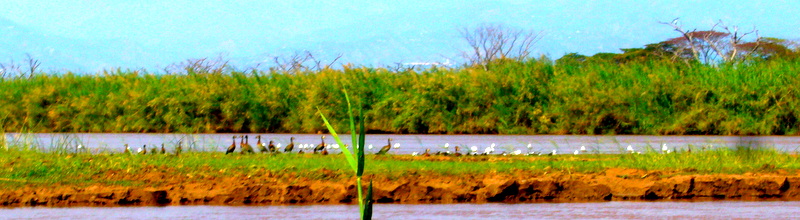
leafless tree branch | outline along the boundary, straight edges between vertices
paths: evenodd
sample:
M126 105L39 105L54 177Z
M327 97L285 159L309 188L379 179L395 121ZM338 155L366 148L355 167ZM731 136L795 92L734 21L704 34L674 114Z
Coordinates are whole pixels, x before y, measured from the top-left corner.
M489 62L499 59L512 59L521 60L529 58L534 45L541 39L541 32L527 31L519 29L510 28L500 25L496 25L485 24L472 29L466 27L460 30L461 37L468 43L470 50L466 51L462 51L462 55L470 64L483 66L485 70Z

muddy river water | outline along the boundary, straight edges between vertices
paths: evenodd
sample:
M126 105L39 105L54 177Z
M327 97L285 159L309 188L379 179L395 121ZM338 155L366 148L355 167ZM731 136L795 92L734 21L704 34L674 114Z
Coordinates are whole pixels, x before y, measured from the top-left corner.
M374 215L375 219L585 219L589 218L624 219L676 219L792 219L800 215L800 202L771 201L765 202L733 201L714 201L712 202L620 202L508 204L497 203L479 204L429 204L415 205L393 204L376 204ZM155 207L124 207L102 208L85 207L63 208L47 208L33 207L0 209L0 218L5 219L183 219L357 219L357 205L311 205L309 206L177 206Z
M473 146L481 153L492 144L496 145L494 153L499 154L505 152L510 153L517 151L522 153L535 152L549 153L555 150L560 154L568 154L585 146L590 153L623 153L629 145L637 151L660 151L664 144L671 150L745 146L773 148L783 151L798 151L800 147L800 137L796 136L676 136L602 135L416 135L372 134L366 136L366 142L374 147L370 151L375 152L387 144L389 138L393 139L392 144L399 144L399 148L393 148L389 153L400 154L421 153L430 148L431 153L453 151L456 145L461 147L463 153ZM121 133L63 133L55 134L47 133L25 134L6 133L6 137L9 143L22 143L46 149L55 146L70 147L85 146L93 152L107 151L120 152L124 150L124 144L129 144L133 150L146 145L150 147L165 144L167 149L172 149L178 142L182 142L184 149L203 151L224 151L231 143L232 136L241 134L155 134ZM326 136L325 140L327 144L335 143L331 135L305 134L247 134L250 144L254 145L257 136L261 135L264 142L273 141L280 146L287 146L292 136L296 146L304 144L314 146L322 142L321 136ZM343 135L343 143L350 145L350 135ZM295 146L294 152L300 150ZM339 150L330 149L335 152Z

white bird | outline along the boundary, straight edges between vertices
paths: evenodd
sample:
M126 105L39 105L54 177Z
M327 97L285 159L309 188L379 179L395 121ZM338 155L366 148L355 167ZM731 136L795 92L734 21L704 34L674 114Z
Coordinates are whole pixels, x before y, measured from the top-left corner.
M662 149L661 147L662 153L668 153L669 150L666 144L662 144Z
M527 146L527 147L529 150L532 149L532 145L530 142Z
M631 145L628 145L627 150L628 152L633 153L634 153L634 150Z
M411 155L414 156L418 156L418 152L412 152Z
M577 155L581 152L579 150L575 150L574 153L574 155Z
M585 146L581 146L580 151L582 152L586 152L587 150Z
M520 155L521 154L521 150L517 150L519 149L516 150L511 153L514 155Z
M398 149L400 146L400 144L399 143L395 143L393 146L394 149Z
M137 153L140 153L144 150L142 148L138 148L137 151Z
M484 153L487 154L491 154L493 150L492 147L487 147L484 149Z
M449 147L449 143L446 143L443 147L443 148L448 149Z
M478 151L478 147L476 146L472 146L470 149L471 153L474 154Z
M557 155L557 150L553 149L551 155Z
M372 150L373 149L373 145L371 144L369 145L368 146L368 150Z
M276 149L281 149L282 148L282 144L280 143L279 142L276 146Z

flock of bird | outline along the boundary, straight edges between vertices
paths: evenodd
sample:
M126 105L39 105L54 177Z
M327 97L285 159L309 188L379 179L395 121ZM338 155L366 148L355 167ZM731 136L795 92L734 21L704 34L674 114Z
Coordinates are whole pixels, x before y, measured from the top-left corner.
M136 153L139 154L163 154L167 154L164 144L162 142L160 149L160 150L155 147L151 148L152 149L148 153L147 146L148 145L143 145L142 148L138 148ZM179 142L177 146L175 148L174 154L179 156L182 150L182 142ZM124 144L125 148L123 153L128 154L134 154L128 145L129 144ZM79 145L79 149L83 147Z
M295 138L291 136L289 144L283 147L281 143L275 143L272 139L267 142L262 142L261 134L256 136L257 142L254 147L249 144L249 135L233 135L231 144L227 148L225 154L229 154L236 153L237 149L240 154L267 153L293 153L297 149L296 153L301 154L308 152L309 153L327 155L332 151L345 147L349 149L348 145L340 146L337 144L325 144L325 136L321 136L320 143L315 146L312 144L295 144ZM495 154L497 145L494 143L480 151L478 146L472 146L463 153L461 146L454 146L454 152L449 151L450 143L444 143L443 150L432 153L430 147L421 153L412 151L411 156L427 156L436 155L453 156L490 155ZM533 151L533 144L527 144L527 153L519 149L514 149L509 152L505 151L498 153L500 155L523 155L528 156L557 155L558 151L554 149L548 152L540 151ZM164 144L162 143L159 149L153 146L148 152L147 144L136 150L136 154L167 154ZM399 143L392 144L392 138L388 138L387 145L383 146L375 154L380 155L387 154L392 148L396 149L400 147ZM587 152L587 148L581 145L580 149L574 150L573 154L576 155ZM182 142L179 141L174 152L175 155L180 155L182 148ZM668 148L666 144L662 144L661 149L662 154L674 152ZM630 153L642 154L640 151L635 151L631 145L628 145L625 152ZM126 143L124 153L133 154L133 152ZM372 151L374 147L371 143L366 149ZM237 139L239 140L237 146Z
M443 147L445 151L438 151L432 155L453 155L451 156L473 155L491 155L496 153L495 147L498 146L494 143L480 151L479 150L478 146L471 146L466 153L461 153L461 149L460 146L454 146L455 151L451 153L449 150L449 143L446 143ZM532 143L526 146L528 152L524 152L519 149L514 149L509 152L505 151L498 153L503 156L512 155L537 156L548 155L550 156L559 154L555 148L548 152L540 151L534 151ZM573 151L573 155L577 155L588 152L586 146L581 146L580 148ZM430 156L431 155L430 149L426 149L424 153L420 154L419 152L412 152L411 156ZM661 153L666 154L674 152L673 150L669 149L666 144L662 144L661 149ZM633 154L641 154L641 151L635 151L632 145L628 145L625 152Z
M237 149L240 154L267 153L293 153L297 148L297 153L302 154L307 152L317 154L328 155L331 151L342 148L337 144L325 144L325 136L321 136L321 143L315 146L312 144L294 144L295 137L290 137L290 143L283 147L281 143L276 143L272 140L266 143L262 141L261 135L256 136L257 142L255 148L249 144L249 135L236 135L232 137L232 143L227 148L225 154L229 154L236 153ZM152 147L149 151L146 144L141 147L137 149L135 154L167 154L167 150L162 142L160 149ZM387 154L393 148L399 148L399 143L392 144L392 139L389 137L387 145L382 147L376 154ZM179 141L174 152L175 155L180 155L182 148L182 142ZM129 154L134 154L128 144L124 144L125 148L124 153ZM374 145L369 145L368 149L372 150ZM237 146L237 138L239 140ZM82 149L82 146L77 147ZM346 144L344 147L348 147Z
M300 144L296 145L294 142L294 137L290 137L290 143L288 144L281 150L282 146L280 143L275 144L273 140L269 140L268 144L264 144L260 135L256 136L257 141L256 146L260 153L290 153L294 152L295 148L298 148L297 153L302 154L307 152L317 154L328 155L331 151L339 149L342 147L337 144L325 144L325 136L321 136L321 142L315 146L312 144ZM235 153L237 148L237 143L236 139L239 138L239 153L246 154L256 153L255 149L249 144L249 135L244 135L242 136L233 136L231 145L227 148L226 153L227 154ZM393 148L399 148L399 143L391 144L392 140L390 137L387 142L388 144L382 147L376 154L383 155L381 154L386 154ZM371 150L373 149L373 145L369 145L367 149ZM348 147L346 144L344 147Z

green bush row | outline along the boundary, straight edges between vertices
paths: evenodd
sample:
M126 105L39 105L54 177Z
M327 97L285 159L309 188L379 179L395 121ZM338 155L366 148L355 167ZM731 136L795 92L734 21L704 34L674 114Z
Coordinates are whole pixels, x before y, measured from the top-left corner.
M368 132L460 134L688 134L745 135L798 134L800 111L799 63L794 60L775 60L719 65L690 64L659 61L621 63L611 62L557 63L546 58L523 61L498 60L485 68L474 67L411 69L395 69L345 66L339 69L301 72L236 71L188 72L181 74L158 74L120 70L91 74L36 74L30 77L0 79L0 121L7 132L23 131L36 132L252 132L309 133L326 131L317 114L317 107L340 129L346 129L346 105L338 100L344 87L354 95L353 104L364 107Z

